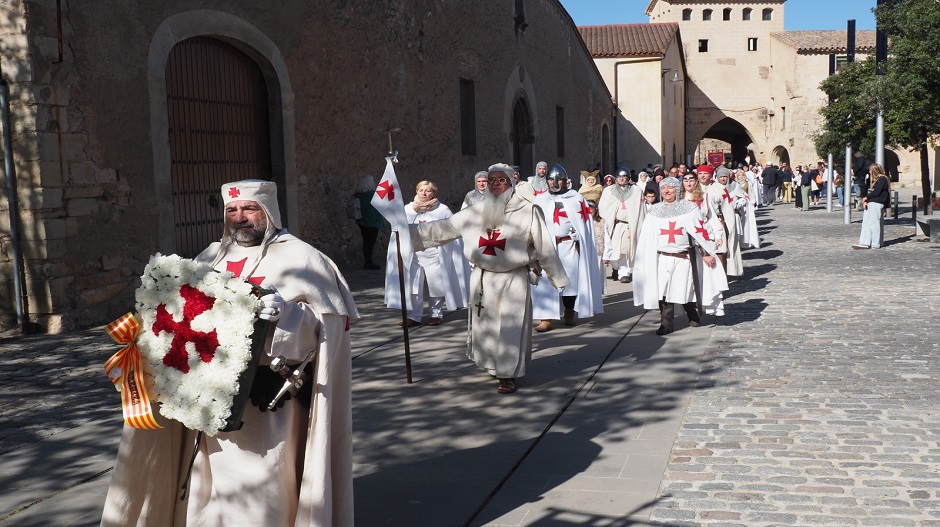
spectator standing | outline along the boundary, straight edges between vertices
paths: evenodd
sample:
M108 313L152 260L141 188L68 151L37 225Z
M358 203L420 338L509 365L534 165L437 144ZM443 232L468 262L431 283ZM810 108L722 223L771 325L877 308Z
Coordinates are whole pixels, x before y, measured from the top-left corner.
M763 203L766 206L772 205L775 202L776 188L780 181L780 177L778 169L772 164L764 168L762 175L762 180L764 192Z
M871 189L861 201L861 205L864 209L861 231L858 244L853 245L853 249L860 249L879 248L883 245L884 227L883 211L889 204L890 184L884 170L880 164L871 164L867 168L871 178Z
M362 250L364 261L364 270L379 270L381 266L374 264L373 253L379 230L385 226L385 220L377 210L370 204L376 188L376 184L372 175L362 175L359 180L354 195L360 201L361 218L356 220L363 239Z
M794 174L789 167L787 163L782 163L780 171L781 181L781 198L784 203L790 203L793 201L792 190L793 185L792 184Z

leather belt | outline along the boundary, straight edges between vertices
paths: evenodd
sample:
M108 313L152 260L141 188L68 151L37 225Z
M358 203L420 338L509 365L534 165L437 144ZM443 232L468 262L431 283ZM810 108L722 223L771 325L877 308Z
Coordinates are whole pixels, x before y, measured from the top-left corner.
M672 253L669 252L657 251L660 255L668 256L685 259L688 259L690 253L686 252Z
M571 236L557 237L556 235L555 240L555 242L556 244L564 241L569 241L572 239Z

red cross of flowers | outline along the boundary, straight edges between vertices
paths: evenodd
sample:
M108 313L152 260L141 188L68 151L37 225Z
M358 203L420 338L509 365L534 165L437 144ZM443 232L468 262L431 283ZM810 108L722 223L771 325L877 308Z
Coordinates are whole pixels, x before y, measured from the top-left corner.
M553 222L556 224L560 224L560 218L565 217L563 218L568 218L566 211L563 209L555 209L553 215Z
M698 220L699 225L695 229L696 233L700 234L705 241L711 241L709 234L707 230L704 226L704 220Z
M586 202L583 199L580 203L581 210L580 208L579 214L582 216L582 219L586 224L591 215L590 209Z
M381 199L386 199L390 201L394 200L395 194L394 190L394 186L388 180L384 180L377 186L376 192Z
M479 239L478 247L484 248L482 254L495 256L497 255L496 248L505 251L506 239L498 239L500 234L499 230L487 230L488 235L485 239L482 235Z
M239 196L240 194L240 190L236 187L231 187L228 192L228 193L231 198L235 198Z
M190 326L191 321L197 316L211 309L216 299L185 283L180 289L180 295L184 300L183 317L180 322L175 321L166 309L165 304L160 304L157 309L156 319L152 326L153 333L158 336L162 330L174 334L169 352L163 357L162 362L166 365L177 369L184 373L189 373L188 354L185 344L192 342L201 360L206 363L211 362L219 345L216 329L208 333L193 330Z
M676 236L684 234L684 230L680 227L676 227L676 222L670 220L668 229L660 229L660 235L668 235L669 239L668 244L676 244Z

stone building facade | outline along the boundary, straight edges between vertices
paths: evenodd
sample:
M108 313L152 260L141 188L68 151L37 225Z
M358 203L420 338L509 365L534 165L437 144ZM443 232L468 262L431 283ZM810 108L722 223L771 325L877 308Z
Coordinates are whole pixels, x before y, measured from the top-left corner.
M619 166L639 170L649 163L669 164L683 161L686 149L685 125L686 119L684 58L678 23L652 23L579 27L580 32L613 96L618 113L614 124L616 141L616 161Z
M840 62L846 55L846 31L784 31L785 0L650 0L646 9L650 24L596 26L580 28L611 91L615 94L625 84L623 76L609 75L610 63L644 55L650 46L645 40L628 36L653 32L664 25L676 25L679 51L671 54L681 61L678 66L662 65L661 72L673 67L684 71L685 104L681 155L674 156L668 142L642 141L619 133L617 149L623 159L639 158L644 163L660 159L669 164L675 156L677 161L705 162L705 153L719 144L728 149L733 162L745 162L807 164L819 159L812 138L823 122L819 111L827 102L818 85L829 75L829 55L834 54ZM919 161L915 152L886 148L884 165L901 185L919 186ZM661 101L644 99L645 110L621 108L622 115L632 115L631 128L654 131L663 121L671 102L664 96ZM642 93L661 91L662 81L652 71L642 72L627 73L629 89ZM861 60L874 51L875 31L856 31L856 60ZM936 170L938 150L931 152L931 171ZM834 160L844 160L844 152L834 152ZM873 160L874 152L865 154Z
M282 186L282 214L289 229L342 264L361 266L358 229L342 212L360 174L382 175L390 135L400 160L396 168L408 201L415 183L426 178L438 182L441 200L455 207L472 184L472 174L494 162L519 163L527 175L538 159L561 163L571 170L611 163L611 97L573 23L557 0L442 2L438 0L315 2L288 0L272 5L246 0L194 0L63 2L52 0L11 0L0 3L0 74L11 86L13 156L17 189L19 240L11 239L7 188L0 189L0 328L14 324L13 245L22 249L28 322L51 332L106 323L132 308L137 279L150 255L156 252L193 255L204 242L221 234L221 212L216 195L220 181L262 176Z

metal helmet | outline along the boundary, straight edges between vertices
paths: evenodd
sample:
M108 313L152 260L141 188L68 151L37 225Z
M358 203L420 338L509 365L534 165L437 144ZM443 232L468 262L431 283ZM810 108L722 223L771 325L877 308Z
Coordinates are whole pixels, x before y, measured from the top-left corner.
M631 176L630 170L624 167L619 167L615 175L616 178L623 177L624 177L630 180Z
M568 176L564 167L556 163L549 171L546 177L546 181L550 182L554 181L559 190L553 190L549 184L550 191L554 192L554 193L567 191Z

